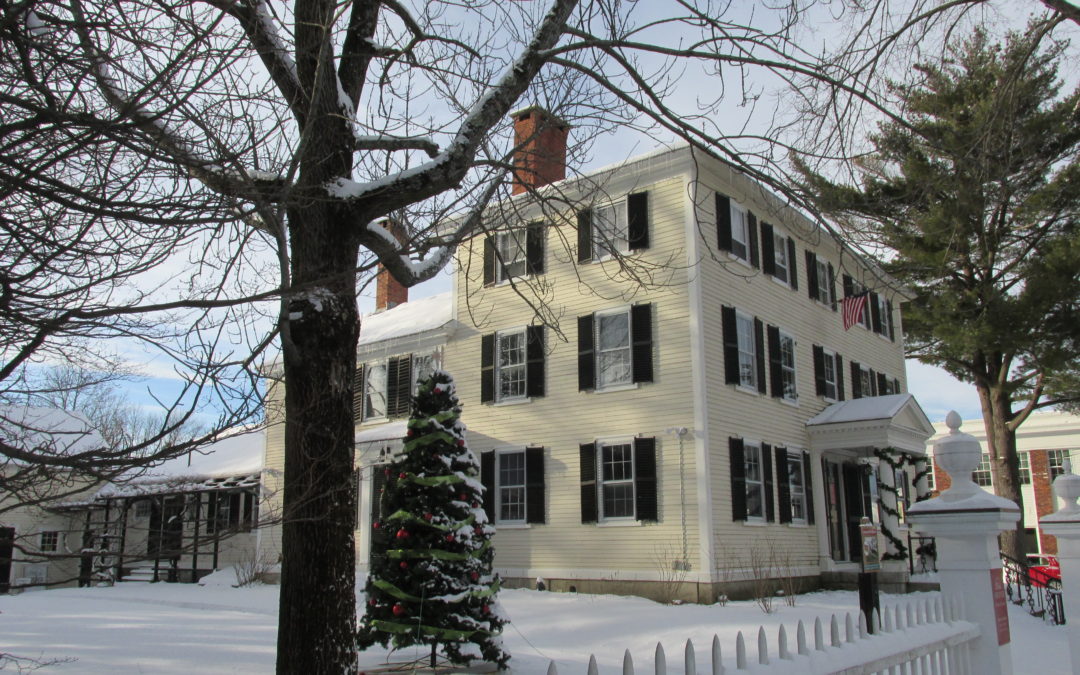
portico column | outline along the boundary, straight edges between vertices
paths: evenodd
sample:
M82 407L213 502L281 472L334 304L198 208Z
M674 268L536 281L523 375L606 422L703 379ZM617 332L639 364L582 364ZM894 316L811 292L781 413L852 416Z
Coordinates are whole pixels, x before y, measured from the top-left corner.
M888 533L895 538L900 537L897 503L898 504L894 470L885 459L879 459L877 470L877 479L880 483L882 488L878 490L878 496L881 503L881 524L883 531ZM891 538L886 535L885 540L886 553L890 559L896 559L900 552Z
M916 504L908 510L909 520L915 530L935 537L938 551L937 565L942 594L959 599L964 609L964 618L980 627L980 637L973 643L971 651L972 672L982 675L1012 675L1013 671L1008 617L997 538L1001 531L1012 529L1020 516L1020 511L1014 502L986 492L972 481L972 474L981 460L981 448L975 437L959 432L961 417L954 411L945 419L951 433L935 443L935 459L951 479L951 487L939 496Z
M1057 558L1059 563L1062 582L1062 598L1068 619L1064 628L1067 632L1071 663L1071 672L1080 672L1080 506L1076 503L1080 495L1080 477L1072 473L1071 460L1065 459L1064 473L1056 478L1053 485L1055 495L1064 501L1064 505L1057 511L1040 519L1041 531L1057 537L1058 549Z
M832 562L829 539L829 528L827 512L828 487L826 483L822 463L822 451L810 449L810 461L812 489L816 492L813 501L814 518L817 529L819 557L819 565L822 570L828 569Z
M929 464L926 457L920 457L915 460L915 469L916 471L914 485L916 496L915 502L919 502L925 500L929 495L929 476L927 472L929 468Z

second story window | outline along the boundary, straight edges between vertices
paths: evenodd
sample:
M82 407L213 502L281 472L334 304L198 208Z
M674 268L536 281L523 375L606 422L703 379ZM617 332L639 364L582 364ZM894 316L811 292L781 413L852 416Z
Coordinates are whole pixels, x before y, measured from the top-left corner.
M796 255L795 244L793 239L767 223L761 223L762 256L762 271L794 289L798 289Z
M545 395L545 351L543 326L527 326L484 335L481 339L481 403L522 401Z
M56 531L44 531L40 533L39 544L39 550L42 552L57 552L59 545L59 533Z
M497 348L498 374L498 390L497 395L500 400L506 400L524 397L526 393L526 338L524 329L498 334Z
M990 462L990 456L986 453L982 453L979 464L972 475L972 480L978 485L985 487L992 486L992 470Z
M739 385L753 389L757 389L757 358L754 334L754 325L752 317L737 313L736 319L738 346L739 372Z
M387 416L386 394L387 390L387 375L386 364L381 363L366 364L365 371L364 400L363 418L368 419L383 418Z
M718 248L747 263L756 268L759 267L757 220L753 213L729 197L718 192L714 194L717 225Z
M764 324L760 319L745 314L732 307L722 306L721 311L724 351L725 383L766 394Z
M835 310L836 297L835 292L835 271L831 263L824 259L817 256L813 251L807 250L805 254L806 260L809 298Z
M415 392L416 378L428 376L435 369L437 358L433 355L414 358L413 355L402 355L378 362L368 362L357 367L357 387L354 400L354 417L357 422L406 416L410 412L411 396Z
M526 225L504 229L485 238L483 248L483 279L485 286L531 275L543 274L544 269L544 251L545 225L543 221L534 221Z
M815 368L815 377L817 394L828 400L835 401L844 400L842 358L835 352L814 344L813 349Z
M1050 478L1051 481L1064 474L1064 460L1069 457L1069 450L1058 449L1048 451L1048 459Z
M1030 452L1018 452L1019 466L1019 480L1021 484L1026 485L1031 484L1030 456Z
M629 247L626 208L626 202L622 201L597 208L594 213L593 233L594 237L594 257L598 259L627 252Z
M745 261L749 261L750 243L750 215L747 210L737 204L732 203L730 211L731 225L731 254Z
M497 265L497 281L502 281L513 278L524 276L526 269L526 235L524 229L515 229L497 234L497 241L499 256L499 265Z
M647 191L629 194L623 199L599 206L587 208L579 212L577 217L578 261L583 263L603 259L649 248L649 203Z
M642 304L630 307L604 311L578 318L579 366L579 390L603 390L632 384L652 381L652 304Z
M631 361L630 320L629 311L619 311L614 313L596 314L597 371L597 389L603 389L611 386L630 383L632 379Z

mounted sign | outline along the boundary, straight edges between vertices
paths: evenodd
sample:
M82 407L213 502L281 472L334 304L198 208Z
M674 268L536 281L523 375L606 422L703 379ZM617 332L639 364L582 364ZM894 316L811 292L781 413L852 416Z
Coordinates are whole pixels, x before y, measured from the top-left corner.
M879 530L878 526L870 522L869 519L864 517L860 523L860 528L862 543L862 572L876 572L880 570L881 566L881 561L879 539Z

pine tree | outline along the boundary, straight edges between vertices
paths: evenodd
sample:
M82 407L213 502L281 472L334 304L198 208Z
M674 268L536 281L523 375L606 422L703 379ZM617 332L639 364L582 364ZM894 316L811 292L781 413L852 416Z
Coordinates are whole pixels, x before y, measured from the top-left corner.
M386 481L381 503L382 522L376 523L386 548L384 556L375 556L366 585L367 604L357 640L362 649L376 643L397 648L419 645L431 645L431 664L434 669L438 646L453 664L468 664L477 659L504 666L509 658L499 638L505 619L496 601L500 578L492 572L494 529L486 520L477 458L467 447L453 380L450 375L439 370L420 384L412 408L403 453L384 469Z
M1080 289L1080 88L1060 97L1058 71L1063 45L1040 46L1046 26L1034 23L1025 35L1011 34L1003 46L995 45L982 30L954 48L950 61L919 65L915 84L894 85L894 92L905 102L905 120L884 123L871 138L875 151L857 166L861 186L839 185L801 166L807 187L821 210L837 218L850 237L887 252L882 266L916 294L903 313L908 355L941 367L977 388L988 438L995 491L1020 503L1016 431L1034 409L1078 400L1080 322L1076 318ZM1022 554L1019 531L1003 537L1003 548L1013 556Z

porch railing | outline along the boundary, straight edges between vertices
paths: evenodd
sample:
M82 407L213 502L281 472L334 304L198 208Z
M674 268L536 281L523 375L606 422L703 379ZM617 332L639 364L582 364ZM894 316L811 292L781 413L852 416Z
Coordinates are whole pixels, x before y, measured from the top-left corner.
M1047 619L1057 626L1066 623L1062 596L1062 585L1059 579L1048 578L1045 574L1032 574L1030 567L1025 561L1020 561L1001 553L1004 581L1007 595L1014 604L1026 606L1031 615Z

